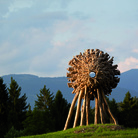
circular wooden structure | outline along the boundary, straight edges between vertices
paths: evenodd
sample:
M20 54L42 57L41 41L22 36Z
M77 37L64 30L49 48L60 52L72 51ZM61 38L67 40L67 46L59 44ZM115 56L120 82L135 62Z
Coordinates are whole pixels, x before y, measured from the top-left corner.
M116 87L119 81L118 75L120 75L120 71L117 69L117 65L113 65L113 58L114 57L110 58L109 54L99 50L99 49L88 49L83 53L79 53L81 54L77 55L71 60L69 62L70 67L66 70L68 70L67 76L69 81L68 86L73 88L74 89L72 93L76 94L75 95L70 108L66 122L64 129L65 130L67 129L73 112L74 107L77 101L77 106L75 118L73 127L76 127L80 111L80 106L81 108L81 116L80 125L84 125L84 116L86 116L86 125L88 125L88 113L90 105L90 100L94 100L95 98L95 124L99 124L100 120L101 117L101 124L105 123L105 114L108 113L111 117L116 125L118 123L117 122L111 112L107 102L105 96L111 94L112 90L112 89ZM83 99L82 108L81 106L81 102ZM90 76L93 72L94 76Z

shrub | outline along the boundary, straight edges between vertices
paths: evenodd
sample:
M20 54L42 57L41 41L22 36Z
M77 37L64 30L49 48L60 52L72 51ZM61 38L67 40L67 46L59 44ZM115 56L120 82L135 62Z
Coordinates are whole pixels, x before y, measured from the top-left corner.
M26 132L25 134L25 130L22 130L18 131L12 126L10 130L8 132L4 137L5 138L13 138L23 136L25 136Z

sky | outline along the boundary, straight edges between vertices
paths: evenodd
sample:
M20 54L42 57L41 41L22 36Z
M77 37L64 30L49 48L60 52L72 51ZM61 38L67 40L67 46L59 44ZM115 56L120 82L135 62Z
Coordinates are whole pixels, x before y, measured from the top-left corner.
M40 77L53 77L66 76L67 68L69 67L68 63L74 56L87 49L99 49L105 52L109 53L110 57L114 56L114 64L118 64L118 69L123 72L136 68L138 69L138 4L138 0L66 0L0 0L0 76L11 74L31 74L36 75Z

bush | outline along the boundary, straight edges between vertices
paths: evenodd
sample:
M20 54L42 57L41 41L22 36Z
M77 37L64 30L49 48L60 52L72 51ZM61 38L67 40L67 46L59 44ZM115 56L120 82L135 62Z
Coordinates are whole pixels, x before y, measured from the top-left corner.
M5 138L13 138L23 136L25 136L25 130L23 130L17 131L12 125L12 127L4 137Z

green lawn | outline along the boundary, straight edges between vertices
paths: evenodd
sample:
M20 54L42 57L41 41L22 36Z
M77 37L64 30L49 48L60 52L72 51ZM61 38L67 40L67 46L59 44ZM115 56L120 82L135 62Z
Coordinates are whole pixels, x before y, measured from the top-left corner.
M96 137L102 138L106 138L111 137L116 138L120 137L121 138L138 138L138 128L136 129L132 129L128 128L126 129L122 129L124 128L120 126L116 126L112 124L98 125L90 124L92 125L86 126L78 127L65 130L66 131L61 131L50 133L40 135L26 136L20 138L83 138L81 137L90 138L98 138Z

